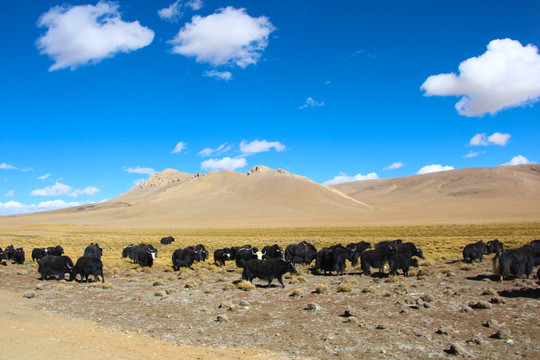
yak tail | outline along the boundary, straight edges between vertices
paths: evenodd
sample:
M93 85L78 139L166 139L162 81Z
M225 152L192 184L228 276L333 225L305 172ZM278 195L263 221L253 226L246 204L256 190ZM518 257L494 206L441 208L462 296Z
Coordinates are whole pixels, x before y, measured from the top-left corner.
M494 258L493 261L493 273L496 275L500 276L501 274L501 267L500 263L499 258Z

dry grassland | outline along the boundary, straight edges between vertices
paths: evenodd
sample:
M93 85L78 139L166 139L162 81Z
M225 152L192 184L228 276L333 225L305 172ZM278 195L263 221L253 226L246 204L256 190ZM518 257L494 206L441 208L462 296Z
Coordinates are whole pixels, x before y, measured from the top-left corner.
M107 273L113 274L123 267L130 266L129 260L121 258L121 253L124 246L134 243L150 243L160 251L153 268L170 270L172 253L175 249L198 244L204 244L210 252L210 260L206 263L194 265L215 269L213 262L213 251L224 246L239 246L245 244L261 247L277 243L282 248L305 239L314 244L317 249L340 243L344 245L352 242L367 241L373 244L383 240L401 239L405 242L410 241L423 248L427 262L457 260L461 259L461 251L465 244L481 240L488 241L496 238L503 242L506 248L518 247L540 237L540 223L526 223L524 224L474 225L404 226L346 227L311 228L255 229L161 229L139 230L116 230L70 226L29 226L12 229L0 229L0 248L12 244L16 247L24 247L26 254L26 263L31 262L31 250L36 247L44 247L60 245L64 248L66 254L75 260L82 255L86 246L93 242L98 243L104 249L103 256L104 267ZM159 243L161 238L170 235L176 238L176 242L166 246Z

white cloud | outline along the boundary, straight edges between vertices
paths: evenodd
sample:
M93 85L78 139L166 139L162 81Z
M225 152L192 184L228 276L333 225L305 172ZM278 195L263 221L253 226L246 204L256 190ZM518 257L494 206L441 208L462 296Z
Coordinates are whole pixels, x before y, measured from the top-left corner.
M432 165L428 165L421 168L418 172L418 174L426 174L436 172L452 170L455 169L451 166L443 166L439 164L436 165L434 164Z
M503 134L496 132L488 137L488 141L493 144L501 146L505 146L508 143L509 139L512 136L509 134Z
M222 159L211 159L201 162L201 169L211 171L233 170L245 167L247 164L246 158L234 158L226 157Z
M401 168L405 166L401 161L397 162L396 162L387 167L386 167L382 170L392 170Z
M182 142L177 143L175 147L171 153L179 153L183 151L186 147L186 145L185 143L181 141Z
M186 2L185 6L189 7L193 10L199 10L204 7L204 2L201 0L191 0Z
M276 29L265 16L256 18L249 16L244 8L238 9L228 7L220 9L215 13L205 17L197 15L193 17L191 22L186 24L170 42L173 46L172 52L189 57L195 57L197 62L208 63L215 66L226 65L234 65L244 68L249 65L257 63L262 53L268 45L268 35Z
M41 202L38 204L23 204L19 202L14 201L10 201L5 203L0 203L0 214L4 215L13 214L18 214L59 209L69 207L79 206L82 205L80 202L66 202L62 200L54 200L50 201Z
M248 143L243 139L240 145L240 151L244 154L252 154L269 151L273 148L278 152L285 151L285 145L284 145L277 141L273 142L269 142L265 140L259 141L260 140L255 140L249 143Z
M46 174L38 177L37 179L42 180L42 181L50 177L52 175L49 173Z
M474 146L487 146L491 144L502 146L505 146L508 142L511 136L510 134L503 134L496 132L486 138L486 133L477 134L470 140L469 145Z
M232 73L228 71L223 71L223 72L215 70L210 70L212 71L206 71L203 76L216 78L222 80L228 81L232 79Z
M332 179L324 182L323 184L326 185L334 185L342 183L349 182L365 180L369 180L378 179L378 175L374 172L373 172L366 175L358 174L354 176L348 176L344 173L340 173L340 175L336 176Z
M42 189L37 189L30 192L29 196L66 196L77 197L81 195L94 195L100 191L98 188L90 186L83 189L74 189L70 186L57 182L54 184L56 185L48 186Z
M465 158L473 158L486 153L486 151L472 152L472 151L462 157Z
M521 155L517 155L519 156L515 156L510 160L511 161L503 164L504 165L517 165L528 164L535 163L531 161L530 161L525 157Z
M6 192L4 196L7 197L13 197L15 193L14 190L10 190Z
M232 146L226 143L220 145L217 149L206 148L199 152L198 155L203 156L210 156L214 154L219 155L226 152L231 150Z
M529 104L537 101L540 96L540 58L537 47L530 44L524 47L517 41L509 39L498 39L490 42L485 53L480 56L467 59L459 65L459 75L449 73L430 76L421 86L427 96L463 96L455 106L459 114L467 116L481 116L487 113L493 114L503 109Z
M162 19L172 21L176 21L180 18L181 18L183 14L182 9L181 10L182 6L181 0L177 0L176 2L172 3L169 7L158 10L158 16Z
M299 107L299 109L302 109L310 107L321 107L325 105L325 103L320 101L315 100L311 97L308 97L305 104Z
M130 167L125 169L124 170L131 174L143 174L148 175L150 176L155 174L156 172L154 169L150 168L142 168L138 166L134 167Z
M11 165L5 163L1 163L0 165L0 169L13 170L18 168Z
M38 26L48 28L47 32L36 40L36 45L41 54L46 54L56 62L48 70L52 71L65 68L73 69L88 63L97 63L106 58L111 57L120 52L126 53L147 46L153 41L154 32L146 27L140 25L138 21L128 22L122 21L118 3L106 1L99 1L97 5L65 6L55 6L41 16L38 21Z

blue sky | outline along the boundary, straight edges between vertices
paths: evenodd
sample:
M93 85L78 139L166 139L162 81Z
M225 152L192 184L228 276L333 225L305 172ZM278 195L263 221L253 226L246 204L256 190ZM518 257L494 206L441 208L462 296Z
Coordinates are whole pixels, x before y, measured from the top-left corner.
M540 1L510 1L232 1L189 0L185 1L19 1L0 2L0 35L4 48L0 63L0 117L3 123L0 138L0 214L13 214L102 201L121 194L156 171L171 168L190 173L228 169L244 173L257 164L284 169L322 183L403 176L453 168L484 167L540 161L540 106L536 103L540 95Z

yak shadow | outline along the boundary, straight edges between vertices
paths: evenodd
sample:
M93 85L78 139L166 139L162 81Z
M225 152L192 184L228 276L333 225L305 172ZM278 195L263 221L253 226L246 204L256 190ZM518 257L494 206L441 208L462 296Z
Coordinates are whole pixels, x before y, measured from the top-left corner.
M515 290L504 290L499 292L499 295L503 297L510 298L523 298L540 299L540 288L521 288L523 289Z
M277 284L269 284L271 285L263 284L255 284L255 287L258 288L262 288L266 289L267 288L277 288L278 286ZM279 285L280 288L282 286L280 285Z
M475 276L466 277L467 280L480 281L484 281L482 280L488 279L492 281L497 282L499 281L499 276L492 274L479 274Z

